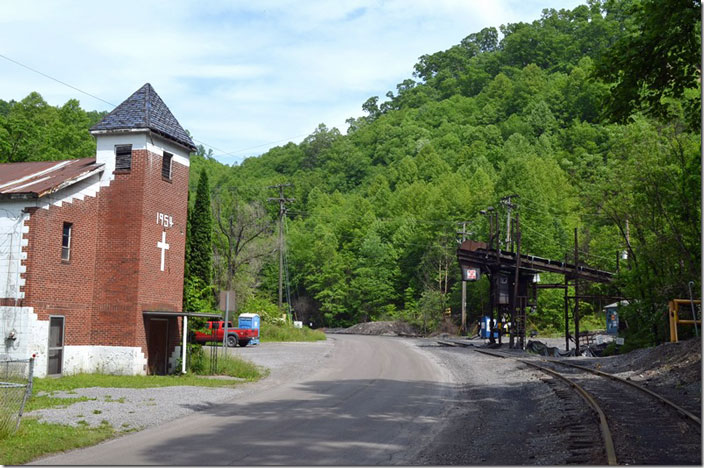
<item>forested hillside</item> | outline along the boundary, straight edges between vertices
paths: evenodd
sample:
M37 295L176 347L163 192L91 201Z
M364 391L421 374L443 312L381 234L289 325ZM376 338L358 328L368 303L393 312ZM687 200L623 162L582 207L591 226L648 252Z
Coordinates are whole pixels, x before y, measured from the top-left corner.
M452 48L420 57L410 76L382 99L373 97L361 104L365 116L349 119L346 132L321 124L301 143L283 145L233 167L221 165L201 148L191 167L192 204L201 171L207 171L213 208L214 289L235 288L241 310L275 313L278 287L275 223L279 212L278 191L270 186L285 184L286 208L286 265L292 305L297 318L316 325L341 326L363 321L399 318L432 330L448 306L457 320L460 309L460 272L456 258L459 222L468 221L469 238L487 240L487 220L478 211L499 204L499 198L516 193L522 232L522 252L562 260L574 260L574 228L580 239L580 260L601 269L618 272L615 284L600 291L630 298L631 306L624 315L632 340L647 343L665 338L667 300L688 295L688 281L694 281L695 295L701 288L700 68L700 2L678 0L656 1L592 1L573 10L546 10L537 21L484 29L469 35ZM0 161L17 161L15 110L30 108L34 94L20 103L0 103ZM529 325L545 330L564 330L562 292L541 291L539 308L528 316ZM487 283L481 281L468 287L469 320L477 320L487 305ZM84 114L85 129L94 115Z

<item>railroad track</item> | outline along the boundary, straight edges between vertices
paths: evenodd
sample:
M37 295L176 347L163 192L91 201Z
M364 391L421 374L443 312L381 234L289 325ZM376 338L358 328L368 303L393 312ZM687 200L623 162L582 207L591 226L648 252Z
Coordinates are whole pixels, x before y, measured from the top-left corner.
M580 416L576 408L566 417L578 419L566 425L569 449L571 456L567 463L605 463L610 465L627 464L702 465L701 419L673 402L638 384L607 373L561 360L545 359L522 359L515 356L474 348L477 352L501 358L507 358L538 369L551 377L545 380L561 400L571 400L570 388L577 392L589 405L597 416L599 433L596 437L592 418Z

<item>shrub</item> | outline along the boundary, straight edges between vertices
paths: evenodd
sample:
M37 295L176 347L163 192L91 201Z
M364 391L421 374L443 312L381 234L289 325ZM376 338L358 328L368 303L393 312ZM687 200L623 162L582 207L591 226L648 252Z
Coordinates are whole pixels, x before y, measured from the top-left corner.
M187 361L188 365L188 371L197 375L201 375L209 368L209 364L207 360L206 353L204 353L201 345L197 344L188 344L187 352L189 356Z
M325 340L326 338L325 334L321 331L317 330L313 330L307 327L300 328L296 328L290 325L265 324L260 330L260 338L262 342L287 342L291 341L295 342L306 341L308 342Z
M260 296L255 295L248 298L240 309L239 313L251 313L259 315L263 323L274 324L279 323L282 313L277 306L267 299Z

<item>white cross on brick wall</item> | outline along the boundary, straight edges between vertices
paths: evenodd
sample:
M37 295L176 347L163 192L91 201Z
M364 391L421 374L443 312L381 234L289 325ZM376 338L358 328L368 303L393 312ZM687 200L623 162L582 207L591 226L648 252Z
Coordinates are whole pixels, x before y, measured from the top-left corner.
M161 271L164 271L165 263L165 251L169 249L169 244L166 243L166 232L162 230L162 240L159 242L157 242L157 247L162 250L161 251Z

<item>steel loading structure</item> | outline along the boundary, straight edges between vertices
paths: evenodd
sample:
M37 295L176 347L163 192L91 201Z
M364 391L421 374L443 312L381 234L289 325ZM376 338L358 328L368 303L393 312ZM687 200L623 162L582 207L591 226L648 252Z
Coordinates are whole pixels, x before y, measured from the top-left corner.
M521 253L521 236L518 213L514 217L513 236L508 236L505 245L511 250L502 250L498 226L498 215L492 215L492 209L489 214L489 243L472 240L463 241L457 251L458 261L462 271L462 281L477 281L483 273L488 276L490 287L490 317L492 324L495 319L511 322L509 347L525 348L526 326L526 308L537 306L537 290L555 288L564 290L565 329L566 350L569 350L569 317L570 301L573 300L574 339L576 351L579 354L579 306L580 300L598 300L623 299L618 296L606 296L580 295L580 282L611 283L614 273L596 269L580 263L576 228L575 232L575 263L568 263ZM538 284L535 276L542 272L564 274L564 283L550 284ZM493 330L489 335L490 343L497 343ZM574 289L574 295L569 295L570 284ZM501 329L498 334L500 343L501 337Z

